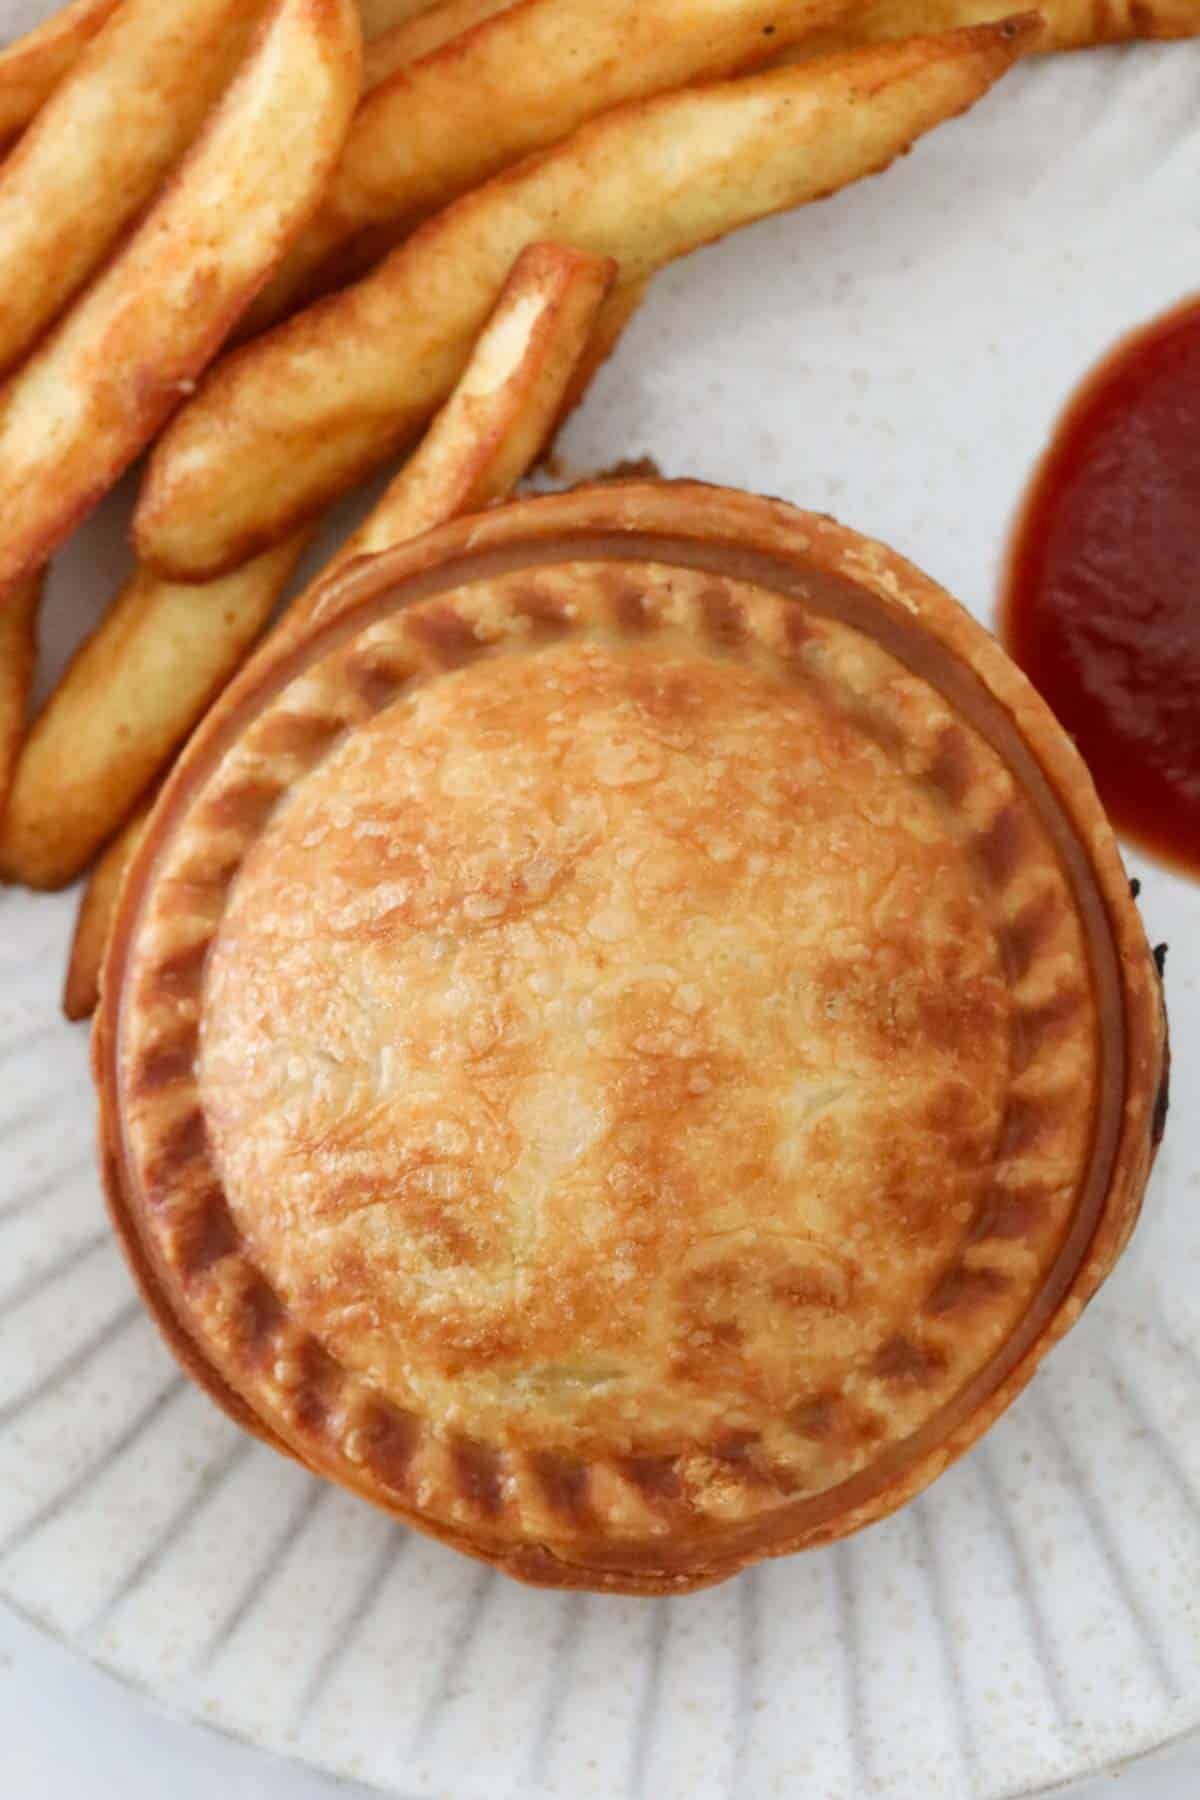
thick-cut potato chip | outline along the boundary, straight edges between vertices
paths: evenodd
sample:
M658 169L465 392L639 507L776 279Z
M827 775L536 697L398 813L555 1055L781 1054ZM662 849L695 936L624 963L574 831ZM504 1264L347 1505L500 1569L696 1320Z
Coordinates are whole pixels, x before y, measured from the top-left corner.
M265 0L127 0L94 38L0 170L0 375L14 366L86 282L195 137L240 60Z
M0 584L34 570L130 464L190 389L311 211L335 163L353 112L361 77L361 32L352 0L278 0L239 74L179 173L129 244L0 395Z
M585 121L623 102L751 68L842 11L842 0L707 0L523 0L396 74L369 93L360 107L329 193L251 315L256 327L264 326L316 287L329 287L330 264L340 279L348 269L355 274L431 213L533 150L555 143Z
M27 126L62 79L73 69L83 50L107 20L121 0L74 0L34 29L0 49L0 146L18 134Z
M124 820L231 677L263 629L294 568L306 538L288 541L230 576L203 588L176 586L140 570L118 596L99 626L80 648L31 729L17 767L0 833L0 873L39 889L59 887L74 879Z
M368 44L364 64L364 86L368 91L405 67L513 5L516 0L442 0L440 4L389 30Z
M94 868L81 897L63 991L62 1008L67 1020L80 1021L89 1018L98 1004L101 973L126 869L140 841L151 804L149 800L140 804L102 854Z
M4 816L8 795L24 738L27 702L36 662L38 621L44 576L39 572L0 593L0 822Z
M429 222L364 281L327 299L223 360L168 431L153 455L137 513L136 536L143 559L178 576L200 580L256 553L405 446L450 391L516 257L531 242L551 237L617 260L621 282L640 281L668 262L754 219L819 198L884 167L924 132L972 105L1027 47L1038 26L1036 14L936 37L873 47L839 58L633 103L595 120L558 146L500 175Z
M1037 51L1067 50L1141 39L1174 39L1200 35L1200 0L1038 0L1043 28L1032 48ZM868 0L864 5L859 1L835 25L820 30L789 54L784 60L808 60L872 42L887 41L994 20L1003 9L993 0Z

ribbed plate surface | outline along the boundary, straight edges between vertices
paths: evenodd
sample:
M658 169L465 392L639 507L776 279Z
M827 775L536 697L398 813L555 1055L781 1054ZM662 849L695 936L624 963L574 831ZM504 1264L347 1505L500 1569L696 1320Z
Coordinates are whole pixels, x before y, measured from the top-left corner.
M0 1593L58 1634L173 1705L269 1746L412 1795L757 1800L777 1795L997 1800L1105 1766L1200 1725L1200 966L1200 890L1134 860L1151 937L1168 940L1177 1101L1143 1225L1121 1270L1031 1391L979 1450L910 1511L845 1547L762 1569L715 1591L674 1603L563 1597L522 1590L399 1528L245 1440L179 1377L142 1313L106 1228L92 1165L85 1036L58 1021L57 995L73 900L0 894ZM1011 510L1058 405L1095 356L1126 328L1200 285L1200 45L1064 58L1023 69L974 114L929 140L888 176L801 216L767 224L668 273L570 433L566 453L580 471L648 451L669 471L778 492L894 542L988 617ZM116 503L60 559L47 629L60 657L125 567ZM0 29L15 28L47 7L0 0Z

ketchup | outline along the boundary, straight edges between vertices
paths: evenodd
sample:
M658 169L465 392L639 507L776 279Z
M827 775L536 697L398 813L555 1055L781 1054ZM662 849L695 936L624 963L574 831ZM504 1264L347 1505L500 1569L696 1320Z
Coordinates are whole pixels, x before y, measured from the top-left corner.
M1150 851L1200 876L1200 299L1183 305L1126 338L1089 376L1062 416L1027 494L1011 550L1001 627L1009 649L1077 742L1115 826Z

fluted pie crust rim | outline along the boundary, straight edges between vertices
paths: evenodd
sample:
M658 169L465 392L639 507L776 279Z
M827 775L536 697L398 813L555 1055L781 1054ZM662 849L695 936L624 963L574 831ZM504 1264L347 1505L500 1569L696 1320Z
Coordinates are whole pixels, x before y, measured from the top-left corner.
M831 521L766 499L692 483L614 483L506 505L355 566L326 589L307 632L270 641L197 732L165 788L125 885L93 1040L103 1176L113 1219L147 1304L183 1366L241 1426L440 1539L534 1584L651 1594L687 1591L728 1577L752 1561L831 1541L895 1510L962 1454L1010 1403L1107 1276L1134 1226L1165 1111L1166 1039L1160 985L1115 843L1082 760L1038 696L989 635L941 589L896 554ZM916 669L1000 752L1056 844L1083 923L1096 988L1104 1091L1078 1208L1042 1288L998 1352L923 1427L844 1482L816 1496L790 1500L742 1444L730 1448L722 1516L709 1516L672 1458L525 1456L462 1436L387 1403L301 1329L244 1250L212 1161L194 1079L205 959L241 861L281 798L343 735L377 715L414 675L427 680L489 651L454 606L453 591L496 571L561 567L566 561L632 570L649 564L747 580L787 599L783 618L832 611ZM531 646L572 633L573 619L538 597L536 580L521 625ZM611 588L618 628L637 635L655 627L639 608L637 576ZM155 875L183 820L189 859L166 904ZM705 615L704 628L734 657L747 627L722 606ZM1015 852L994 833L981 849L1002 892ZM155 904L154 985L144 982L149 903ZM400 656L388 622L418 620ZM129 1139L130 1093L137 1104L137 1146Z

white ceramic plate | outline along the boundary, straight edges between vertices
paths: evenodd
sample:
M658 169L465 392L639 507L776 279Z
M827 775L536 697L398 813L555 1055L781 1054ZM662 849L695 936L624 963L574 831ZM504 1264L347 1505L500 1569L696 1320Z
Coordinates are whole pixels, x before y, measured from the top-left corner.
M392 1523L243 1438L176 1371L138 1305L104 1221L92 1160L85 1035L60 1023L56 1005L73 899L0 895L0 1593L86 1653L178 1708L270 1747L410 1795L756 1800L775 1795L999 1800L1107 1766L1200 1726L1200 991L1200 890L1132 858L1152 939L1167 939L1177 1098L1143 1224L1120 1271L1030 1391L979 1449L903 1515L844 1546L767 1567L692 1599L652 1602L543 1594L518 1588ZM566 455L582 470L647 451L666 469L780 493L891 541L989 617L1008 522L1059 403L1115 336L1200 284L1200 44L1055 59L1022 69L974 113L925 141L903 165L826 205L757 228L667 274L570 431ZM49 617L52 663L97 610L125 564L123 506L114 502L59 559ZM46 5L0 0L0 28L25 24Z

